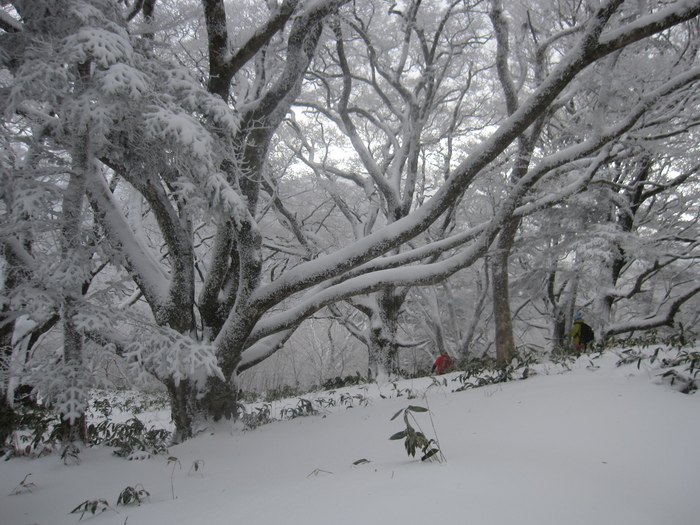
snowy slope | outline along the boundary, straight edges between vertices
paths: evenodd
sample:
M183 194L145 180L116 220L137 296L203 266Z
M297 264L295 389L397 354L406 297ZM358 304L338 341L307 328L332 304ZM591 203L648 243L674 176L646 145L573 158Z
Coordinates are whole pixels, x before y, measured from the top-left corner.
M330 408L325 414L267 424L249 432L224 423L169 451L177 463L160 456L140 461L127 461L111 455L108 449L85 449L80 465L65 466L57 456L31 460L19 458L0 463L0 522L4 525L57 525L78 523L80 516L69 512L84 501L105 498L114 510L82 517L84 523L116 525L304 524L469 523L543 525L580 524L643 525L700 523L700 395L685 395L658 381L659 371L634 365L616 366L617 356L610 352L593 363L600 368L590 368L586 357L565 374L552 364L541 367L538 374L526 380L454 393L457 383L428 388L430 379L406 381L396 386L405 395L382 400L377 386L340 390L373 398L367 406ZM387 440L404 426L401 418L389 419L408 404L430 406L434 431L428 414L415 414L427 437L437 437L447 462L422 462L407 456L401 441ZM141 484L151 495L142 506L115 506L121 489ZM29 472L36 487L16 495L8 495ZM426 398L406 399L406 389L427 393ZM387 398L397 388L383 384L381 391ZM293 399L276 407L295 406ZM352 465L362 458L370 463Z

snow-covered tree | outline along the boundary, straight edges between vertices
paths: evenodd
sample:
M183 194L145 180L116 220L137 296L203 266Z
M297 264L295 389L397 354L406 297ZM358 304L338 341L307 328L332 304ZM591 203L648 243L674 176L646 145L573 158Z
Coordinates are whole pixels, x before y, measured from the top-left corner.
M557 166L557 170L568 170L568 178L558 179L549 175L551 183L558 180L570 185L576 178L597 182L626 159L635 156L649 129L660 124L670 136L687 135L690 123L696 119L690 105L681 117L663 109L694 98L694 87L680 89L655 106L643 120L626 127L625 123L639 110L639 103L647 97L653 97L656 89L686 73L697 60L694 32L691 25L677 27L648 41L615 52L588 69L585 76L571 83L558 102L558 110L543 114L527 132L520 136L512 152L509 177L516 182L526 177L529 170L542 168L540 160L572 145L603 137L605 128L612 130L615 124L623 126L606 139L605 154L593 163L586 161L567 166ZM532 2L523 13L524 5L509 5L507 13L501 2L493 1L490 14L498 42L496 66L508 113L518 111L521 95L529 92L542 82L567 40L576 39L581 27L578 22L589 11L589 5L577 3ZM510 301L510 256L523 218L516 216L509 220L500 233L492 258L496 354L501 361L508 362L515 352ZM654 5L623 5L610 23L639 19L658 8ZM569 306L568 317L563 310L555 311L555 338L561 344L566 320L570 323L573 294L565 293L562 297ZM657 131L653 133L656 150L669 146ZM688 179L688 173L675 181L658 182L664 186L683 184ZM566 279L558 293L570 288L577 281ZM527 198L533 200L542 189L535 187ZM658 66L649 61L650 57L662 59ZM616 263L623 265L630 261L623 258ZM635 184L640 192L645 183ZM544 188L544 193L552 193L551 188ZM606 311L611 306L600 304ZM647 68L647 74L639 75Z
M484 27L484 18L472 2L454 2L442 5L429 5L414 1L401 6L369 1L354 6L333 25L335 40L328 42L321 52L307 89L296 103L309 121L296 125L300 132L313 133L319 124L326 127L325 134L340 139L323 143L306 136L301 142L297 153L319 177L326 179L336 201L343 201L346 185L353 185L364 194L365 205L362 210L343 212L357 241L408 216L436 189L454 166L453 150L466 145L489 121L488 110L480 106L486 97L483 83L473 82L479 69L485 67L484 44L488 37ZM369 348L371 376L397 373L399 349L411 345L399 335L400 318L410 287L388 286L371 294L354 297L346 302L365 317L360 324L353 321L348 311L343 323ZM438 224L431 237L444 236L447 226ZM332 155L341 143L346 148L345 156ZM403 249L398 246L386 255L398 255Z
M477 3L461 2L429 7L411 1L373 19L361 9L385 10L388 4L327 0L239 3L255 22L240 28L232 20L235 1L202 0L201 22L190 22L181 39L196 42L206 27L206 54L196 49L176 62L172 30L159 34L158 3L124 3L108 0L55 0L40 3L17 0L1 19L5 128L16 145L24 139L13 123L21 120L45 127L41 152L62 166L61 180L49 185L58 191L57 255L75 255L84 274L74 274L63 296L66 341L90 338L91 302L76 293L100 260L107 260L130 275L152 318L99 320L100 336L163 381L170 393L178 439L190 437L200 416L223 417L236 413L237 374L275 353L302 321L325 307L354 299L359 306L369 297L381 332L395 338L395 322L408 287L436 284L485 257L507 222L562 202L584 189L601 167L615 160L622 137L638 128L650 114L697 86L700 70L694 62L630 97L634 101L587 134L576 134L535 156L525 173L502 186L489 215L454 229L452 218L487 177L494 177L508 161L517 142L546 116L565 118L582 79L608 58L698 16L700 1L679 1L628 16L640 3L612 0L578 14L567 37L559 39L543 75L520 92L517 106L494 111L495 99L484 114L490 121L474 117L493 79L488 56L494 50L484 12ZM356 238L316 236L294 201L279 199L286 178L276 170L289 164L273 155L280 126L297 100L324 117L297 119L301 137L322 137L329 121L351 144L357 156L352 169L303 153L305 162L329 182L322 189L351 225L352 207L332 187L350 180L358 206ZM271 255L284 245L270 242L283 232L292 256L279 265ZM3 230L4 248L20 245L17 230ZM99 246L86 236L75 242L76 228L100 236ZM126 334L117 331L126 321L142 328ZM605 107L599 91L592 90L593 107ZM23 261L33 261L39 253L17 250ZM2 156L6 170L16 176L19 170ZM326 112L314 96L326 93ZM91 208L82 207L80 187ZM377 107L362 108L364 97ZM209 61L204 78L201 56Z

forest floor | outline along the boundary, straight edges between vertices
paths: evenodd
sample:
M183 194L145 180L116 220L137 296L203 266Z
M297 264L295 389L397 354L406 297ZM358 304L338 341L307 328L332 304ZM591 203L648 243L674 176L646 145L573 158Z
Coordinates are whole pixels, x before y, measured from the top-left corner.
M58 453L35 459L21 457L0 462L0 522L4 525L58 525L82 523L112 525L284 524L299 525L470 523L537 525L684 525L700 522L700 393L679 393L679 383L664 379L661 358L675 353L662 348L656 361L632 359L638 349L585 356L564 366L546 362L533 366L527 379L455 391L462 385L456 372L445 376L344 388L302 396L309 404L296 398L250 407L252 414L267 412L277 421L246 430L241 422L215 424L184 444L171 447L167 453L130 461L114 455L109 447L86 448L78 461L65 466ZM406 428L402 411L410 406L429 408L429 412L408 411L408 421L440 450L429 462L408 456L402 441L388 438ZM167 411L155 411L139 415L146 424L169 424ZM141 496L142 504L118 505L119 495L130 486ZM309 412L317 414L286 419Z

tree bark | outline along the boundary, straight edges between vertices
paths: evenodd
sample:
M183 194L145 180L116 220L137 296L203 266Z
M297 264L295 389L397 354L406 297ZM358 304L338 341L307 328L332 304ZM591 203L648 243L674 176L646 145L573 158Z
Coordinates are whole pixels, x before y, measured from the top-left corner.
M506 224L500 234L495 252L491 257L493 285L493 302L495 329L495 343L497 363L502 366L508 365L517 354L514 341L509 289L510 288L509 269L510 254L520 222L518 219L511 219Z

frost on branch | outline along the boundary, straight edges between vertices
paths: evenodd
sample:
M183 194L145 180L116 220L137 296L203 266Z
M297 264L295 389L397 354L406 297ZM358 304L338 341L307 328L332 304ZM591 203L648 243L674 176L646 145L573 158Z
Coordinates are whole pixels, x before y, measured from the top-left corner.
M49 359L40 364L32 373L30 380L61 415L63 419L73 424L83 416L88 405L91 380L85 367L73 362L62 362L56 363Z
M233 218L238 223L245 219L246 206L244 198L229 184L221 173L214 173L207 179L206 188L212 207Z
M57 305L55 296L49 292L44 287L38 286L34 286L30 283L15 289L10 298L11 308L15 311L24 311L27 316L34 322L41 323L49 320L56 311Z
M154 138L162 140L175 151L186 151L192 155L196 162L192 165L199 165L200 172L205 173L213 171L216 165L210 154L215 149L213 139L204 127L195 119L183 111L172 110L168 108L151 106L145 116L147 132Z
M130 43L128 34L121 28L113 24L108 24L109 30L92 27L81 27L76 34L67 37L65 45L70 61L76 63L84 63L92 61L101 67L106 69L112 65L121 62L130 62L133 56L133 50Z
M105 93L111 95L124 95L134 100L138 100L150 91L150 79L143 73L131 66L121 63L110 66L107 70L96 75L100 82Z
M82 332L89 332L98 333L113 329L115 324L113 320L115 314L107 310L99 309L93 306L89 311L85 311L79 312L73 316L72 320L76 329Z
M216 376L224 381L223 373L217 364L213 346L197 341L166 327L151 327L136 335L134 341L127 347L125 357L132 363L132 367L141 367L162 381L173 380L177 386L182 380L189 380L195 382L199 388L203 387L208 377Z
M206 91L190 72L181 68L173 69L167 71L166 82L167 90L175 95L182 106L209 119L218 126L223 128L233 136L238 131L240 119L238 113L234 110L221 98Z

